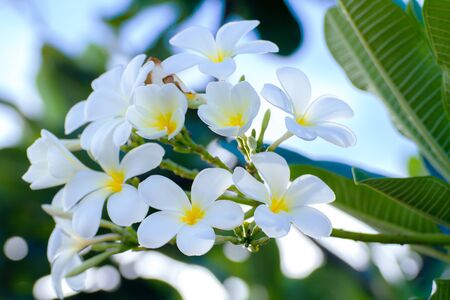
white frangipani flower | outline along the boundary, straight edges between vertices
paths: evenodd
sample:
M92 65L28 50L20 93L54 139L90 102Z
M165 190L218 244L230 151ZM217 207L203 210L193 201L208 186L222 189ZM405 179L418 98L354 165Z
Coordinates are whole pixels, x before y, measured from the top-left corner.
M245 35L259 25L259 21L253 20L248 21L240 21L230 22L222 26L218 31L215 38L210 31L206 28L198 26L190 27L177 34L169 41L171 45L193 51L195 53L186 52L173 55L162 62L163 68L172 74L189 68L195 65L199 65L199 70L203 73L220 79L224 79L231 75L236 69L236 65L233 59L236 55L243 54L259 54L278 51L278 47L270 41L260 40L245 42L240 41Z
M198 110L198 114L202 121L206 123L212 131L220 135L230 137L240 136L248 130L253 120L256 116L259 110L260 104L260 100L258 95L251 85L245 81L240 82L234 86L227 82L221 81L208 83L205 96L207 103L200 106Z
M145 218L138 228L138 239L140 244L149 248L159 248L176 236L176 243L181 252L187 255L203 255L211 249L215 240L215 233L212 227L226 230L230 230L240 225L243 221L244 214L240 206L233 202L225 200L217 200L232 184L232 176L227 170L216 168L210 168L201 171L196 177L192 186L190 202L183 190L171 180L165 177L157 175L151 176L141 183L139 187L139 196L151 206L159 210Z
M128 110L127 117L129 121L137 130L137 134L148 139L157 139L166 136L170 139L176 135L184 126L185 115L188 107L186 97L175 85L170 83L161 86L153 84L137 88L135 94L135 104Z
M240 167L236 168L233 175L233 180L238 189L247 196L263 203L262 205L258 206L254 213L254 218L257 225L270 237L277 238L285 235L290 231L291 222L301 231L305 234L315 238L325 237L330 235L332 228L331 224L328 218L318 210L310 206L316 204L329 203L335 200L335 196L333 192L325 183L315 176L311 175L302 175L290 183L290 169L285 159L276 153L271 152L257 153L251 157L253 163L264 182L264 183L257 180L245 170Z
M278 78L285 92L279 88L271 84L266 84L260 94L270 103L291 115L285 118L286 127L289 132L305 140L313 140L319 137L338 146L347 147L354 145L356 142L356 138L352 131L346 127L335 122L337 119L349 118L353 116L353 112L349 105L341 100L331 96L322 96L311 102L311 89L309 80L304 73L297 69L289 67L284 67L277 71Z
M91 122L84 130L81 136L81 144L83 149L90 150L95 157L101 153L105 139L112 133L114 143L117 148L126 143L131 133L132 127L125 117L127 109L133 102L133 95L136 88L144 85L148 74L152 69L154 65L152 61L144 63L146 58L145 55L138 55L131 60L126 67L118 66L106 72L92 82L93 91L86 101L82 101L73 106L66 116L65 125L66 134L69 134L86 123Z
M86 168L65 146L63 141L60 140L47 130L42 130L41 135L27 150L27 155L31 164L27 172L23 175L22 179L31 184L31 189L42 189L62 185L68 182L78 171Z
M139 199L137 189L131 185L127 184L126 181L131 178L138 175L143 174L157 167L161 162L165 150L159 145L152 143L148 143L135 148L127 153L119 163L119 151L111 146L105 147L110 152L104 152L102 156L98 161L104 172L95 171L90 169L79 171L65 187L63 191L64 210L73 210L73 215L72 226L75 232L85 237L93 237L98 230L101 218L103 205L106 199L108 199L107 206L108 215L113 222L121 226L127 226L140 221L144 218L148 211L147 204Z
M47 256L51 266L51 275L53 286L58 298L63 298L62 281L67 273L77 266L81 265L82 260L79 254L83 250L90 244L90 241L76 234L71 227L72 212L63 212L63 188L53 198L51 205L43 205L43 209L54 218L56 225L49 238L47 250ZM86 273L84 272L76 276L70 278L66 278L66 281L73 290L80 290L85 287Z
M58 298L62 299L64 297L62 289L62 281L64 277L68 285L74 290L77 291L81 290L85 287L86 273L84 272L78 275L68 278L66 278L66 274L76 267L82 264L82 260L79 253L89 245L90 241L74 233L71 229L70 222L58 222L55 227L50 236L47 249L47 256L51 266L51 275L52 283Z

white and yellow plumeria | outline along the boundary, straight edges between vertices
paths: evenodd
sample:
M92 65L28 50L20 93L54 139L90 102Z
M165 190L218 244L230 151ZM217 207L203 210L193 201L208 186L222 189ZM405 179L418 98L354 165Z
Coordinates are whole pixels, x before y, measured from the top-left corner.
M138 229L138 240L142 246L150 248L159 248L176 236L176 243L181 252L187 255L203 255L211 249L215 240L215 233L212 227L226 230L230 230L240 225L243 221L244 214L240 206L233 202L225 200L217 200L232 184L232 174L224 169L214 168L202 170L195 178L191 188L190 202L184 191L170 179L157 175L151 176L139 185L139 194L142 199L159 211L148 216L140 225Z
M296 68L284 67L277 71L278 78L285 92L279 88L271 84L266 84L260 94L270 103L291 115L284 120L288 131L300 138L306 140L313 140L319 137L338 146L347 147L354 145L356 142L356 138L352 131L346 127L335 122L337 119L349 118L353 116L353 112L349 105L341 100L331 96L323 96L311 102L311 88L310 83L305 74Z
M90 243L90 241L76 234L71 227L71 213L64 213L63 208L63 190L59 190L53 199L51 205L46 205L44 210L54 218L56 225L49 238L47 250L47 257L51 265L51 276L53 287L58 298L63 298L62 282L66 274L76 267L82 264L82 259L80 254ZM81 290L85 287L86 273L84 272L76 276L65 279L70 288L76 291Z
M86 168L67 148L62 140L60 140L47 130L42 130L41 135L27 150L27 155L31 164L29 168L22 178L30 184L31 189L42 189L62 185L68 182L78 171Z
M260 108L260 100L258 95L251 85L245 81L240 82L234 86L227 82L222 81L208 83L205 96L207 103L200 106L198 110L198 114L202 121L206 123L212 131L220 135L228 137L234 137L239 136L246 132L250 127Z
M315 176L311 175L302 175L290 183L290 169L285 159L276 153L270 152L254 154L251 159L264 183L257 180L244 169L240 167L234 169L233 180L238 189L247 196L263 203L255 209L254 218L256 223L264 232L267 236L277 238L286 235L289 231L292 223L301 231L307 235L316 238L325 237L330 235L332 228L330 221L325 215L310 205L329 203L335 200L335 196L333 192L325 183Z
M210 75L219 79L224 79L231 75L236 70L236 65L233 58L240 54L259 54L273 52L277 52L278 48L275 44L269 41L261 40L242 42L243 37L259 25L259 21L253 20L248 21L240 21L230 22L222 26L218 31L215 38L207 28L196 26L190 27L180 32L170 39L170 43L174 46L194 51L190 52L179 53L168 58L162 62L164 69L171 73L175 73L189 68L193 66L198 65L200 71L205 74Z
M121 226L127 226L140 221L144 218L148 211L148 205L139 199L137 189L131 185L126 183L127 180L133 177L147 172L157 167L161 162L165 150L159 145L152 143L147 143L132 150L126 154L119 163L119 151L111 145L108 147L109 153L105 151L98 161L104 172L95 171L90 169L79 171L65 187L63 197L65 211L70 209L74 211L72 223L73 230L80 235L86 237L91 237L95 235L99 227L104 202L108 198L107 207L108 215L113 222Z
M85 124L90 123L84 130L81 136L81 142L83 149L90 150L95 157L102 151L105 139L112 133L114 143L117 148L126 143L131 133L132 129L131 124L127 121L125 117L127 109L133 102L134 91L138 87L144 85L148 74L154 66L153 62L145 62L146 57L142 54L133 58L126 67L118 66L106 72L92 82L93 91L89 96L86 101L82 101L73 106L66 116L65 125L65 132L68 134Z
M186 97L173 83L161 85L153 84L137 88L135 94L135 104L129 110L127 114L127 118L132 125L137 129L137 134L148 139L157 139L165 136L170 139L180 132L184 125L185 116L188 106Z

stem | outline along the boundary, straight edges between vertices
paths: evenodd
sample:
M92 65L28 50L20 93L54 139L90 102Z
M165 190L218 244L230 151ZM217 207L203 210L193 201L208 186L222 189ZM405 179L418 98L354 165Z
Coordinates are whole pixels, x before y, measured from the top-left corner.
M388 244L404 244L427 245L450 245L450 235L430 233L426 234L425 233L403 234L371 234L355 232L348 231L340 229L333 229L331 235L333 237L348 239L356 241L379 243Z
M224 243L226 242L230 242L234 244L238 244L239 242L238 238L234 236L225 236L217 235L215 241L215 245L225 244Z
M254 207L261 203L258 202L258 201L251 199L244 198L239 196L225 195L221 196L220 199L226 200L230 200L237 203L252 206Z
M178 147L177 142L181 142L183 148L184 147L191 152L198 155L203 160L218 167L225 169L231 172L232 171L221 159L216 156L211 155L206 148L202 145L195 143L192 139L186 128L183 128L181 132L175 137L174 141L168 141L168 143L172 145L174 148Z
M164 159L161 163L159 167L162 169L168 170L181 177L184 178L193 180L196 176L198 174L198 170L194 169L189 169L183 166L176 163L169 159Z
M257 206L253 207L245 213L244 218L245 221L247 219L253 217L254 213L256 209L256 207Z
M93 238L89 240L89 245L91 245L105 242L112 241L117 241L121 239L121 235L117 234L104 234L106 235L101 235Z
M282 143L286 140L293 136L293 134L289 132L287 132L275 141L268 147L266 151L268 152L273 151Z

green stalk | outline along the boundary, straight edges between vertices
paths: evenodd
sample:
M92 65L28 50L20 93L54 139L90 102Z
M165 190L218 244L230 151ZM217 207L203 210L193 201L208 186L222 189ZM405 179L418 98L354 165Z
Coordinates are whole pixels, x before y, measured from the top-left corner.
M430 233L419 233L385 234L373 234L354 232L344 230L340 229L333 229L331 235L333 237L352 240L357 241L378 243L389 244L396 244L433 245L450 245L450 235Z
M189 169L181 165L176 163L173 161L169 159L164 159L161 163L159 167L162 169L168 170L181 177L184 178L193 180L196 176L198 174L198 170L194 169Z
M266 151L268 152L273 151L282 143L288 139L293 136L293 134L289 132L287 132L275 141L268 147Z

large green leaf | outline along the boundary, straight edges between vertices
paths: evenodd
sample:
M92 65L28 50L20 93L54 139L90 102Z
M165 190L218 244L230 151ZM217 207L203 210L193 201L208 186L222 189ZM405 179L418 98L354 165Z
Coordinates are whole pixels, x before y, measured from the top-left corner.
M413 210L397 202L391 200L385 196L367 187L355 185L352 180L336 174L316 167L305 165L292 165L291 170L293 179L303 174L312 174L317 176L330 186L336 195L336 201L332 203L337 207L359 219L383 231L393 232L400 231L427 232L439 232L436 224L432 221Z
M428 299L432 300L446 300L450 299L450 280L440 279L439 279L435 281L436 283L437 288L435 293Z
M435 61L424 35L416 22L399 7L389 0L370 1L366 0L357 1L347 0L341 0L339 8L333 8L328 11L325 20L325 31L327 43L334 57L344 69L354 85L361 89L371 91L383 99L400 131L415 141L429 161L448 179L450 179L450 167L448 163L450 154L450 125L443 111L443 105L441 97L441 70Z
M394 201L398 202L414 210L422 215L450 228L450 190L448 184L434 177L429 176L405 178L373 178L361 170L354 169L355 183L366 186Z
M443 86L442 95L447 113L450 113L450 0L426 0L424 4L423 12L425 21L426 30L434 53L437 59L438 64L442 67L443 73Z

